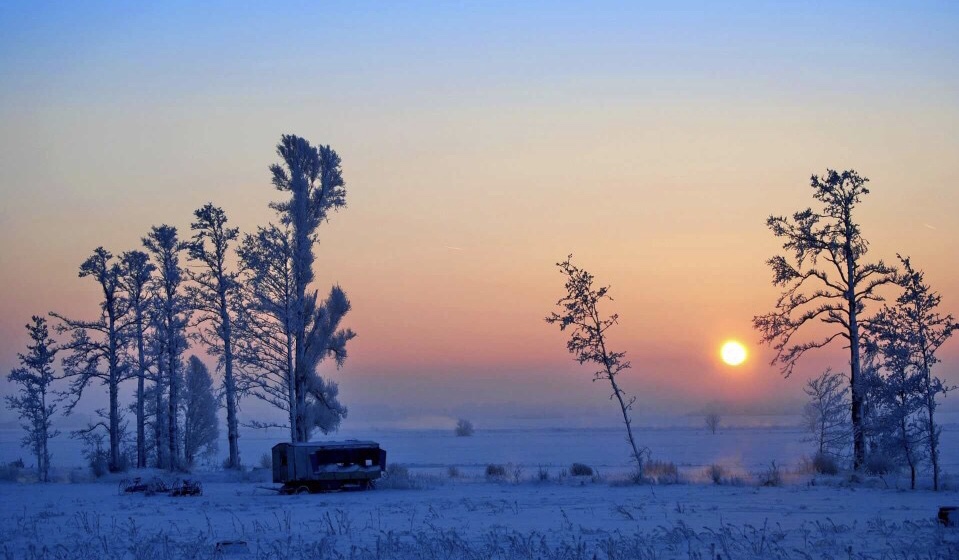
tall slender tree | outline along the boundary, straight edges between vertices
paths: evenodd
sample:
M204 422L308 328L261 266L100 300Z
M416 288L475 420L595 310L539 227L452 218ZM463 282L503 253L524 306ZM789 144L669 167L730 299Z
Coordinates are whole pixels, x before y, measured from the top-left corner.
M187 349L185 330L189 320L189 307L181 288L183 273L179 260L181 252L188 247L178 239L177 228L167 225L153 227L147 236L143 238L143 244L153 256L157 270L153 288L156 293L156 320L158 340L157 376L165 382L166 393L167 447L170 470L181 470L178 423L180 384L180 377L182 373L182 355Z
M567 295L556 302L561 312L552 312L545 320L551 324L558 324L561 331L572 330L566 347L579 364L592 363L600 368L594 372L593 381L605 380L609 382L612 390L611 398L618 402L627 434L627 438L638 472L642 474L644 459L647 449L639 447L633 433L630 412L636 400L635 396L628 396L619 385L618 376L632 366L625 358L625 352L612 351L607 345L607 331L618 322L618 313L605 317L601 315L598 306L604 299L613 300L608 294L609 286L594 288L592 274L572 264L570 254L565 262L556 263L564 277Z
M57 407L52 401L52 383L57 379L53 366L58 349L54 340L50 337L46 319L38 316L33 316L30 324L25 325L31 340L26 354L17 354L20 365L8 374L8 380L20 387L16 394L5 396L7 406L18 413L26 433L22 440L22 444L33 452L36 459L39 479L44 482L49 481L49 472L51 457L48 441L60 433L52 428L52 419Z
M882 351L902 380L903 390L917 395L924 416L922 424L933 472L933 488L938 491L940 484L939 446L941 429L936 423L935 418L938 397L952 389L932 373L933 368L939 361L937 352L959 327L952 315L941 315L938 310L941 300L940 294L934 292L924 280L924 273L914 268L909 258L897 255L903 267L902 273L897 276L897 284L903 289L894 306L885 306L875 320L875 337ZM915 388L908 388L910 371L915 378Z
M125 355L128 338L128 318L129 305L121 288L121 266L113 260L113 254L99 246L90 257L80 265L79 277L92 277L99 285L102 295L100 318L93 321L69 319L57 313L50 313L62 322L56 328L61 332L71 332L71 340L62 346L70 354L63 360L64 376L72 380L69 391L63 394L68 403L65 409L68 414L72 411L90 382L96 380L107 386L109 398L107 425L110 443L109 469L114 472L125 468L121 451L121 411L119 401L119 391L121 383L130 377L130 368Z
M864 263L868 245L854 216L854 211L864 195L870 192L864 185L869 181L851 170L840 172L828 169L823 178L813 174L810 181L814 199L822 205L819 210L808 209L795 213L792 217L770 216L766 223L774 235L785 240L783 248L793 254L792 262L785 256L776 256L767 261L774 274L773 284L784 289L771 313L754 317L753 325L761 334L761 341L772 345L777 352L771 364L779 364L784 375L788 377L806 351L824 347L837 338L845 340L848 345L850 370L851 418L854 448L854 468L858 470L864 461L865 445L863 427L862 352L861 348L863 329L869 327L869 319L864 315L866 303L882 301L878 288L894 281L894 269L880 262ZM825 337L796 343L800 329L815 321L833 328Z
M233 324L233 312L239 297L237 273L228 270L227 261L230 245L239 235L239 229L227 227L227 216L222 209L209 203L194 212L196 220L190 227L194 233L188 249L190 259L200 263L201 271L187 271L194 284L186 288L193 309L199 312L197 336L218 358L224 374L223 385L227 414L227 427L229 447L228 467L233 469L240 468L238 440L237 401L238 396L234 372L235 334Z
M149 256L142 251L134 250L123 253L121 257L121 265L120 282L128 305L130 316L130 326L129 339L136 352L135 375L137 381L136 400L134 407L136 418L136 430L137 468L147 467L146 413L145 402L146 396L145 383L148 373L148 355L146 349L146 341L150 301L148 289L155 267L149 260Z
M290 228L291 235L293 290L291 317L293 340L293 372L295 407L296 441L308 441L316 426L315 421L325 415L309 412L317 406L327 406L327 412L334 412L326 401L331 394L323 389L330 387L315 370L324 357L333 356L340 365L346 356L346 344L355 334L348 329L339 329L340 322L349 309L349 302L340 287L334 287L326 301L320 304L317 291L309 289L314 278L313 265L315 260L314 247L318 241L317 230L320 224L327 220L330 212L345 207L346 190L341 171L339 156L328 146L313 147L307 140L293 135L283 135L276 149L283 162L270 167L276 189L290 194L290 200L272 203L271 207L278 212L282 223Z

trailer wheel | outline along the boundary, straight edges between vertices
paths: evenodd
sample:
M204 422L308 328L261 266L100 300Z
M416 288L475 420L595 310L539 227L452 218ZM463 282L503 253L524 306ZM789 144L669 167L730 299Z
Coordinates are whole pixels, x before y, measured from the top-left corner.
M310 494L311 492L308 486L300 486L296 489L295 494L299 495Z

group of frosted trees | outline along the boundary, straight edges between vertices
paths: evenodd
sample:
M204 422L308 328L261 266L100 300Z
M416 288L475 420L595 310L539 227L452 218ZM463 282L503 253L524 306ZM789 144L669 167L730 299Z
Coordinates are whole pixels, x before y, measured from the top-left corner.
M869 246L853 213L866 194L868 180L851 171L829 171L823 176L812 176L811 185L818 208L796 212L791 218L771 216L766 223L775 236L783 239L786 252L767 261L774 274L774 284L783 290L772 312L754 318L754 326L777 353L772 364L779 364L784 375L789 376L806 352L840 341L848 354L848 370L827 371L807 383L805 390L811 399L803 413L821 457L852 457L852 468L879 471L902 466L909 469L913 488L920 465L928 463L934 490L940 487L939 443L941 430L935 416L938 399L950 389L935 373L937 351L958 327L953 317L939 313L940 296L931 289L909 258L899 256L899 267L866 260Z
M284 411L285 422L244 422L250 426L287 426L291 441L308 441L317 429L325 433L335 430L348 411L338 400L338 385L318 374L318 365L329 357L339 366L347 358L346 346L355 333L339 326L351 307L344 291L335 285L324 300L312 286L317 230L332 212L345 206L345 188L338 155L329 146L314 146L299 136L283 135L277 149L282 163L271 166L272 184L289 198L272 204L277 221L241 237L239 230L229 226L225 210L209 203L195 211L188 238L172 225L153 226L142 240L142 247L116 255L100 246L80 265L79 276L95 281L100 297L94 320L76 319L54 312L47 317L35 316L27 327L31 342L8 377L19 389L6 403L19 414L26 433L23 444L33 450L42 481L48 478L53 416L61 410L68 415L87 393L106 389L108 405L96 421L74 434L86 438L98 433L109 440L107 464L111 472L127 468L127 442L132 440L137 468L189 469L200 454L214 450L218 439L217 410L225 407L229 451L226 467L240 467L238 403L244 395L261 399ZM216 360L218 383L214 383L205 363L189 352L201 347ZM135 434L128 435L128 415L135 419ZM126 406L120 401L132 392L132 402ZM51 329L60 335L60 342L51 337Z

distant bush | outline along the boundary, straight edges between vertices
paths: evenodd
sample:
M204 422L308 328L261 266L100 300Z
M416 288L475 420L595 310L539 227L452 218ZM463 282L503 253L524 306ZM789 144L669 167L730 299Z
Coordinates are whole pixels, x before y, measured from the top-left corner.
M580 463L573 463L569 469L569 473L573 476L593 476L594 472L590 466Z
M839 466L834 456L822 453L817 453L812 460L812 464L816 473L827 475L835 475L839 473Z
M781 468L777 465L775 461L772 461L769 468L757 474L758 481L761 486L770 487L777 487L781 486L783 482Z
M545 482L549 480L550 476L549 471L545 468L541 466L537 471L537 480L541 482Z
M456 426L454 431L456 436L465 437L472 436L474 432L474 427L471 421L464 419L459 419Z
M717 464L711 464L707 469L707 474L709 478L714 484L718 485L723 483L725 475L725 469L721 466Z
M677 467L673 462L654 460L649 460L643 466L643 473L644 477L659 484L675 484L679 482L679 472Z
M866 456L863 465L863 471L867 474L881 476L899 471L899 466L893 458L883 453L875 452Z
M263 453L260 458L259 464L261 468L266 469L272 469L272 457L270 453Z
M507 474L507 470L504 465L496 464L487 464L485 471L485 476L489 479L502 479L506 478Z
M458 478L462 476L462 474L458 467L454 465L448 466L447 473L449 478Z
M24 467L24 464L22 460L18 460L6 464L0 465L0 480L9 482L13 482L18 480Z

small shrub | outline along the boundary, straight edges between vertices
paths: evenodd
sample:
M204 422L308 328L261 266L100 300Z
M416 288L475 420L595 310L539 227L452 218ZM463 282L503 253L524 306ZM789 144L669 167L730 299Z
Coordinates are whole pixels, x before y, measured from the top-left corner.
M679 472L677 467L673 462L654 460L650 460L645 463L643 467L643 474L645 478L652 480L659 484L675 484L679 482Z
M543 467L539 467L537 471L537 480L541 482L545 482L549 481L550 477L549 471Z
M456 465L452 465L448 467L447 472L449 478L458 478L463 475Z
M455 428L454 432L456 436L461 437L465 437L472 436L474 432L474 427L471 421L464 419L459 419Z
M398 489L411 489L417 487L407 468L396 464L389 464L383 476L376 484L377 488Z
M23 463L22 460L16 461L6 464L0 465L0 480L10 482L14 482L18 480L23 469Z
M899 471L899 468L893 458L883 453L871 453L864 459L863 468L864 472L871 475L881 476Z
M569 470L570 475L575 476L593 476L594 472L590 466L580 463L573 463Z
M760 485L766 487L777 487L782 486L783 483L781 470L774 460L772 461L769 467L764 471L758 474L757 477Z
M822 453L817 453L812 462L815 472L826 475L835 475L839 473L839 467L837 461L833 456Z
M485 476L489 479L504 479L507 475L507 471L505 465L495 464L487 464L485 471Z
M272 468L272 457L270 453L263 453L260 458L259 464L261 468L271 470Z
M511 479L514 483L518 483L521 481L523 470L521 466L509 463L506 467L509 479Z
M725 469L721 466L717 464L711 464L707 469L707 474L709 478L714 484L718 485L722 484L725 476Z

